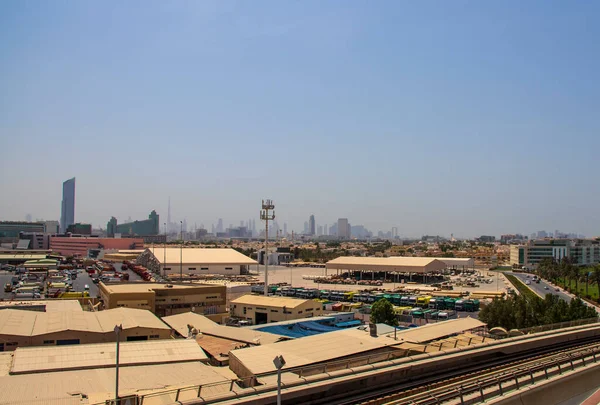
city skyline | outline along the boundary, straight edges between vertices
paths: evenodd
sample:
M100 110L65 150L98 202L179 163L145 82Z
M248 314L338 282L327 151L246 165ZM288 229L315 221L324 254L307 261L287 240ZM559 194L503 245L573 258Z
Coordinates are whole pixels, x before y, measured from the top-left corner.
M600 11L599 3L508 3L440 4L383 2L346 5L278 3L259 9L250 5L210 1L172 5L156 2L142 11L134 4L73 3L41 4L34 8L18 1L0 4L0 49L6 62L0 65L0 130L4 135L1 186L5 196L0 203L1 219L59 218L60 185L63 180L77 175L77 220L104 227L110 217L143 219L152 208L166 218L168 196L172 198L172 216L209 227L215 217L226 218L226 225L257 216L261 199L274 198L279 222L297 231L313 212L317 224L329 227L341 217L374 231L398 228L398 236L453 235L460 237L560 229L592 236L600 234L600 192L593 186L600 129L596 115L600 111L597 44L600 28L588 19ZM35 162L51 162L51 171L23 164L24 157Z

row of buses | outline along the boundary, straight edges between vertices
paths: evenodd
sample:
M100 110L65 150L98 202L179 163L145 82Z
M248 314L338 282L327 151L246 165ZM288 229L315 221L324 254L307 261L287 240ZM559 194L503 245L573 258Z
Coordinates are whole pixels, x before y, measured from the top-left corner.
M480 307L480 302L476 299L467 299L448 297L434 297L430 295L410 295L392 294L380 292L364 292L295 288L287 286L283 286L273 290L273 294L289 297L293 297L305 299L316 299L337 302L357 303L372 304L382 299L386 299L395 306L402 308L422 308L426 310L448 310L474 312L479 311Z

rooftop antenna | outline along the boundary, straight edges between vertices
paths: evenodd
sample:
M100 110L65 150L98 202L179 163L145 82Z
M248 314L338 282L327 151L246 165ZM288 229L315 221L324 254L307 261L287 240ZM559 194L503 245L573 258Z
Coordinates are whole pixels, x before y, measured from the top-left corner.
M262 209L260 212L260 218L265 221L265 254L264 258L265 262L265 276L264 295L268 296L268 240L268 222L275 219L274 206L272 200L268 199L266 200L262 200Z

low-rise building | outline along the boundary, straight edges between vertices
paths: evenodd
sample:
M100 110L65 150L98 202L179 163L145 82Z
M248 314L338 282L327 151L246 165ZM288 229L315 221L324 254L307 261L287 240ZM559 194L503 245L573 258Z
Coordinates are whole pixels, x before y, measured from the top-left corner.
M147 309L161 317L191 311L208 316L212 319L220 321L227 313L226 300L226 286L219 285L163 283L123 283L107 284L99 282L99 295L104 308L109 309L121 307Z
M76 310L42 312L26 310L6 309L0 311L0 351L10 351L19 347L36 346L55 346L79 344L115 342L116 338L114 331L115 325L122 325L121 340L126 341L132 341L162 339L168 339L171 335L171 329L149 311L136 309L120 308L111 310L96 312L91 312Z
M255 324L260 324L305 318L321 315L323 310L321 303L313 300L307 300L285 297L277 297L253 295L246 295L230 301L230 312L232 317L250 321Z
M98 252L104 251L128 249L141 249L145 246L143 240L138 238L101 238L89 236L75 236L52 236L50 239L50 249L53 251L65 256L84 257L97 257Z
M559 261L566 257L570 258L575 265L592 265L600 262L600 242L595 240L589 240L579 239L575 240L565 239L536 239L522 245L511 245L510 250L510 264L514 266L533 268L537 266L541 261L548 258Z
M249 266L258 265L256 261L233 249L229 248L209 248L187 247L171 248L153 247L147 249L143 254L138 257L137 262L154 272L165 276L182 274L187 275L204 275L208 274L237 275L248 272Z

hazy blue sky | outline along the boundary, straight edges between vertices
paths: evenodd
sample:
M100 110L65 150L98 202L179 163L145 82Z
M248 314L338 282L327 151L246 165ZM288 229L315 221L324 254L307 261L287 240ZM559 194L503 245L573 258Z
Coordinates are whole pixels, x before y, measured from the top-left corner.
M1 143L0 219L23 219L29 212L34 218L59 219L62 181L77 177L76 220L105 227L109 217L144 219L153 208L166 220L167 200L171 195L173 217L208 226L222 216L226 225L257 216L262 198L274 198L279 223L298 230L313 212L319 225L343 217L374 230L397 226L401 235L442 234L464 236L557 229L599 236L600 223L598 174L600 149L600 3L592 1L413 2L405 1L143 1L0 1L0 139Z

